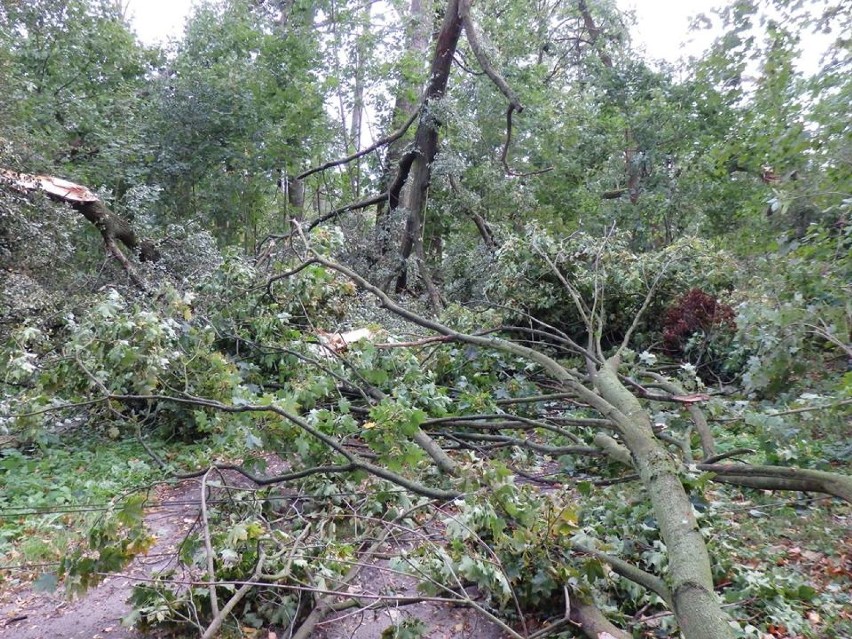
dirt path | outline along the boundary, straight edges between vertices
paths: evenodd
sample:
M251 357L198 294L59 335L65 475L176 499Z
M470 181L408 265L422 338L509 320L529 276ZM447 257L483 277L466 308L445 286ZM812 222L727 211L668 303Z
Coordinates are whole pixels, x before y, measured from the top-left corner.
M200 480L188 480L175 485L162 487L153 497L156 506L146 510L145 523L157 539L146 555L136 559L126 570L126 576L110 577L79 599L72 601L65 599L61 589L54 593L36 593L29 584L0 594L0 639L153 639L154 635L124 627L120 621L132 611L127 601L138 578L149 577L174 565L177 547L198 518ZM312 636L318 639L380 639L389 627L418 619L425 629L423 636L436 639L502 639L506 636L499 627L471 609L444 603L421 602L400 606L385 606L362 610L351 609L334 613L318 624ZM418 596L416 579L390 570L388 559L375 559L362 569L347 591L356 596L379 595L401 597ZM286 637L289 633L277 628L278 632L262 630L257 637ZM392 552L412 541L398 540L386 550ZM237 484L245 483L245 479L225 473ZM375 601L365 596L365 601Z
M0 601L0 639L142 639L150 636L122 626L121 621L131 610L127 600L136 581L117 576L107 578L83 597L69 602L59 590L54 593L35 593L28 584L13 591L4 593ZM168 567L173 560L176 547L194 521L199 508L193 502L198 500L198 481L188 481L159 490L155 496L158 506L146 511L145 522L156 538L155 544L145 556L139 557L128 567L127 574L132 577L147 577Z
M443 603L425 602L400 606L387 606L369 610L359 609L337 612L318 624L314 637L318 639L377 639L386 635L382 633L391 627L418 620L422 623L425 630L424 637L431 639L504 639L506 635L499 626L469 608ZM416 579L388 571L388 560L376 560L361 571L348 590L353 595L357 596L385 594L400 597L416 597L418 593Z

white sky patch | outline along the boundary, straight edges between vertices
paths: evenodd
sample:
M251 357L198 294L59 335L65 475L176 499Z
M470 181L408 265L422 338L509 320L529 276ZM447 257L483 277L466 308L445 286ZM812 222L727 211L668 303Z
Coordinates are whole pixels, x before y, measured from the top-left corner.
M637 23L632 33L634 45L646 53L649 60L663 60L673 63L693 57L699 57L712 43L718 33L717 29L689 32L689 26L692 18L701 13L711 14L713 9L725 4L725 0L616 0L620 9L635 12ZM185 22L195 0L126 0L128 16L142 42L150 45L165 43L170 39L178 39L182 35ZM807 73L814 73L818 70L820 57L831 44L830 36L809 34L805 40L798 66Z
M126 0L127 15L140 40L147 45L154 45L160 43L165 43L170 39L177 39L182 35L185 21L193 5L193 0Z
M699 55L713 39L707 32L688 34L689 19L694 15L703 11L708 11L716 4L707 0L618 0L619 8L635 11L638 23L634 35L635 43L647 52L650 58L675 62L683 55ZM128 15L141 41L150 45L161 43L181 36L185 21L193 5L193 0L127 0Z
M649 59L676 62L681 58L698 57L710 46L717 33L708 31L690 32L689 27L692 18L701 13L709 13L720 3L710 0L618 0L619 9L635 12L637 23L632 32L634 44L646 52Z
M721 32L715 10L730 4L730 0L616 0L620 9L635 12L637 23L632 32L634 45L646 53L650 61L663 59L668 62L687 61L691 58L698 58L710 47ZM822 58L831 47L837 34L801 32L800 53L794 64L798 70L807 76L819 72ZM690 31L691 20L700 14L705 14L715 26L708 29ZM775 13L768 2L760 11L760 15L765 18Z

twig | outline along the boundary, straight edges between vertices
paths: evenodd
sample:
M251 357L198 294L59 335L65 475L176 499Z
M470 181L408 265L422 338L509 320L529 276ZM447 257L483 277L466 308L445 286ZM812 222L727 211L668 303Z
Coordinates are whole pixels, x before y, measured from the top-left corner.
M213 619L201 637L201 639L211 639L216 636L219 629L227 616L251 589L254 586L250 583L245 583L239 589L229 600L223 607L220 613L216 613ZM258 548L258 560L254 571L248 582L252 582L257 580L262 570L265 558L264 552L262 548ZM215 591L215 584L210 587Z
M211 581L215 581L215 572L214 555L211 540L206 501L207 481L209 474L214 470L211 466L207 471L202 478L200 500L201 516L207 559L207 566ZM214 623L219 616L219 609L215 583L212 583L208 588L210 595L210 600L211 610L214 616ZM221 625L222 620L220 619L218 625Z
M504 428L512 430L528 430L540 428L565 437L576 443L581 443L581 439L576 435L559 427L540 420L504 413L488 414L444 417L425 419L421 426L433 426L441 424L448 424L465 425L470 427L494 430L499 430ZM488 424L478 423L486 420L505 420Z
M639 310L635 315L631 325L626 333L620 346L616 352L616 357L620 357L621 353L629 344L633 334L638 327L641 319L647 310L652 300L658 286L663 276L667 272L670 261L668 261L655 278L653 283L645 297L642 305Z
M313 631L317 624L328 614L332 611L331 593L319 601L313 610L292 636L292 639L307 639L312 636ZM392 525L409 517L413 512L426 506L428 504L418 504L397 516L390 522L391 526L386 527L378 537L367 549L364 555L368 557L376 553L391 533ZM352 582L365 564L360 563L353 566L340 581L338 588L342 588ZM366 532L363 539L367 538Z
M327 221L335 218L345 213L364 208L380 203L386 200L389 196L389 192L384 192L367 198L354 203L348 204L333 210L312 220L307 226L305 230L309 232L317 226Z
M411 348L429 345L437 343L445 343L451 340L445 336L430 336L418 340L405 342L374 343L373 347L378 349Z

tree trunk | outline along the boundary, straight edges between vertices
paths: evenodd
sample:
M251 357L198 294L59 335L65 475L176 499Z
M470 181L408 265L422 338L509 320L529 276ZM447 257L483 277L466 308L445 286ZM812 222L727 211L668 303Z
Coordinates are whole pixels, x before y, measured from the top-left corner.
M406 57L413 60L425 59L428 53L433 20L433 0L411 0L408 18L407 32ZM397 88L391 126L394 131L402 127L405 122L409 120L419 107L419 96L421 89L421 81L419 72L416 78L412 78L404 73ZM376 248L380 256L386 255L391 250L391 231L386 199L384 200L377 205L376 216ZM403 154L403 150L408 142L403 136L388 145L381 182L383 191L388 191L393 177L394 167L398 166Z
M353 94L353 104L350 129L350 140L352 147L352 151L357 153L361 149L364 91L366 46L364 35L365 28L362 23L369 23L371 4L362 9L365 14L363 20L359 20L361 24L361 33L356 37L355 66L355 72ZM361 182L360 157L351 164L350 184L352 192L352 197L356 200L360 198Z
M305 187L303 181L294 176L287 175L285 185L287 198L289 222L297 221L301 222L304 216L305 194Z
M614 420L649 496L669 559L669 580L675 613L685 636L691 639L725 639L733 636L727 615L723 612L715 593L709 556L688 496L680 480L675 461L655 438L648 413L643 409L637 398L620 383L616 371L618 362L608 361L599 371L594 381L602 399L614 410L607 416Z
M444 96L454 55L462 30L462 21L459 10L459 0L449 0L442 25L437 40L419 123L415 136L414 149L400 161L400 172L389 190L389 203L392 211L399 207L402 194L402 206L408 215L400 249L400 261L396 277L395 289L398 293L408 287L407 277L408 263L413 253L420 261L422 269L426 268L423 247L423 218L431 176L431 165L437 153L440 122L429 109ZM430 295L434 300L435 292L430 290ZM403 184L406 190L401 194Z

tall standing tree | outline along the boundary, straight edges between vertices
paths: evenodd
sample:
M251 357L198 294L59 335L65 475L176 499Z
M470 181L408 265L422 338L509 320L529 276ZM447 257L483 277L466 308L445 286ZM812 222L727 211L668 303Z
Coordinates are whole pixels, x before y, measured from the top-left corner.
M213 225L222 241L240 238L247 251L252 252L259 237L276 227L278 182L282 173L293 197L291 204L299 205L298 185L287 179L296 174L315 147L324 144L323 94L313 71L317 62L317 42L312 33L312 11L306 18L298 7L260 11L244 0L234 0L215 7L201 6L189 21L186 36L160 77L160 107L153 124L154 134L162 141L156 162L157 178L162 182L167 213L175 219L197 218Z

